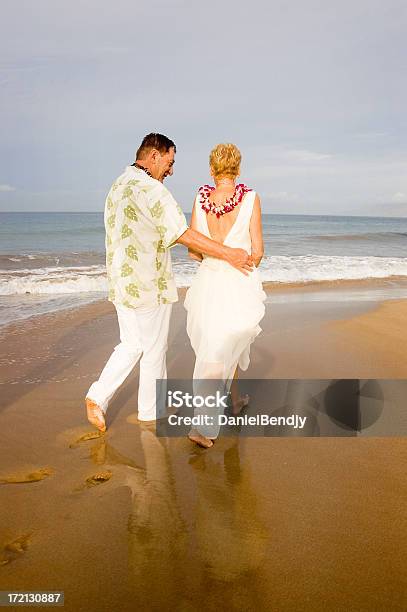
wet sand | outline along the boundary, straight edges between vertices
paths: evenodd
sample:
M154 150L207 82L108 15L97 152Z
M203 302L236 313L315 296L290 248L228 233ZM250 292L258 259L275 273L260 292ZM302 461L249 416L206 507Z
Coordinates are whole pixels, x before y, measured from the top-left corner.
M105 302L35 318L1 330L0 475L0 590L65 590L65 610L197 610L332 610L339 611L406 610L407 604L405 505L407 445L404 438L220 438L210 451L201 450L182 438L157 438L151 428L135 424L137 368L109 406L106 435L86 438L93 429L86 423L83 397L118 341L118 330L112 305ZM290 289L291 299L279 298L280 291L270 291L263 331L253 347L251 366L243 376L253 378L406 378L407 300L371 301L344 298L331 286L318 295L320 288ZM181 302L174 308L168 355L168 373L171 378L190 378L193 368L193 355L185 330L185 314Z

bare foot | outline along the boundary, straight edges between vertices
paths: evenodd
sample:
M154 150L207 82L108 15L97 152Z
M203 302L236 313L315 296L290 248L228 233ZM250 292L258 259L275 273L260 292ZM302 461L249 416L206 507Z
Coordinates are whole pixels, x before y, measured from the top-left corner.
M238 415L241 411L244 408L248 405L250 400L250 397L247 393L245 396L241 397L235 402L232 405L232 414L234 415Z
M212 439L205 437L195 430L191 430L189 434L188 433L188 438L200 446L204 448L208 448L212 447L214 443Z
M95 402L88 398L86 398L87 417L90 423L94 425L98 429L102 432L106 432L106 426L103 412L101 408Z

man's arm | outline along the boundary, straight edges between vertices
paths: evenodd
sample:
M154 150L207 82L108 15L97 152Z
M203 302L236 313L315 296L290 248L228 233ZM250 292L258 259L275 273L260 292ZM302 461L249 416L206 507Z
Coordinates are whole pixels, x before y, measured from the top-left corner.
M241 249L231 248L221 244L205 236L196 230L189 228L175 241L194 251L207 254L209 256L224 260L247 276L253 268L253 263L250 255L245 250Z
M188 248L188 253L189 257L200 262L201 262L203 258L201 253L196 251L191 248ZM194 204L192 210L190 226L190 228L196 230L197 228L196 214L195 203Z
M157 185L160 185L160 193L149 193L150 199L152 203L163 202L156 212L152 213L152 219L155 224L160 227L160 232L164 228L165 232L161 237L161 242L165 248L170 248L176 244L179 243L199 253L204 253L210 256L227 261L231 265L246 275L253 269L253 264L250 256L244 249L234 249L223 245L214 241L195 230L187 227L187 223L184 215L180 207L166 188L157 181Z

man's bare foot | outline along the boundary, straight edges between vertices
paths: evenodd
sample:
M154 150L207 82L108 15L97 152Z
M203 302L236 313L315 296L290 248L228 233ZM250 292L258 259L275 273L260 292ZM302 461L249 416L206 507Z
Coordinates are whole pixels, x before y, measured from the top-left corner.
M213 440L202 435L197 431L192 429L188 435L189 439L194 442L200 446L204 448L208 448L212 447L214 443Z
M233 415L237 415L248 405L250 400L250 396L247 394L244 396L240 397L237 401L232 403L232 413Z
M86 398L87 417L90 423L94 425L98 429L102 432L106 432L106 426L105 421L104 414L101 408L95 402L88 398Z

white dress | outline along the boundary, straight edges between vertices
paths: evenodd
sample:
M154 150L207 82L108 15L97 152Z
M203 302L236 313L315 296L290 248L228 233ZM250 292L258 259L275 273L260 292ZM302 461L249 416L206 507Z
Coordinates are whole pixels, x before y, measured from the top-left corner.
M261 330L259 323L264 316L266 295L262 288L259 272L255 266L248 277L225 261L205 256L186 294L184 305L187 311L187 332L196 356L196 361L193 375L194 379L217 379L225 381L228 391L238 364L243 371L248 368L250 360L250 346ZM239 212L223 243L226 246L245 249L250 255L251 243L249 228L256 193L248 190L239 205ZM207 237L211 237L208 227L206 213L201 206L198 195L195 201L196 229Z

